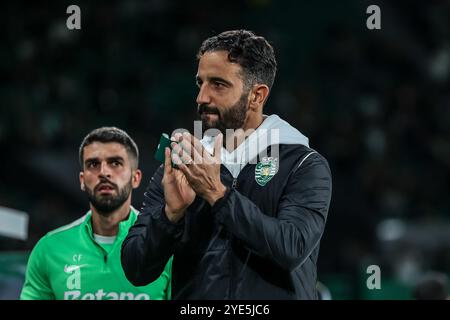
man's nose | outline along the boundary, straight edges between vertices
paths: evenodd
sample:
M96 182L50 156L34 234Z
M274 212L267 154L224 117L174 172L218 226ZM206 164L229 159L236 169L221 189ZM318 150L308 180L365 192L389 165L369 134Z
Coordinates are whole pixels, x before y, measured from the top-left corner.
M198 105L205 104L210 104L211 100L210 95L206 86L203 84L200 88L197 97L196 101Z
M101 163L100 171L100 175L103 176L110 178L109 177L111 176L110 169L108 165L108 163L104 162Z

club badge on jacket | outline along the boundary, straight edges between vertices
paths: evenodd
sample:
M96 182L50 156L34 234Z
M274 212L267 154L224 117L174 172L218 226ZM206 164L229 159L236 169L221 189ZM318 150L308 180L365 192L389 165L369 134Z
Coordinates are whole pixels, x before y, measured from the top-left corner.
M270 157L263 157L261 161L256 165L255 170L255 179L257 183L261 186L265 186L273 177L278 171L279 166L278 163L278 158Z

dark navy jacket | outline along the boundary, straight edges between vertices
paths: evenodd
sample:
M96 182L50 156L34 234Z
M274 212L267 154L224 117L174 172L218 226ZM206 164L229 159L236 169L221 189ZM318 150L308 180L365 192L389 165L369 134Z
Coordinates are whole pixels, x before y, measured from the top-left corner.
M122 266L129 281L135 285L145 285L154 280L161 274L169 258L173 255L172 274L172 299L316 299L317 265L320 240L324 232L331 196L331 175L327 160L317 152L303 144L283 144L281 138L278 150L279 160L276 174L263 186L257 183L255 176L256 164L247 163L235 179L225 166L221 165L221 181L227 188L226 195L212 206L198 196L187 210L185 217L176 224L170 222L163 211L165 205L162 184L163 166L159 167L149 183L140 215L122 245ZM268 155L273 146L268 146ZM262 160L259 154L257 163Z

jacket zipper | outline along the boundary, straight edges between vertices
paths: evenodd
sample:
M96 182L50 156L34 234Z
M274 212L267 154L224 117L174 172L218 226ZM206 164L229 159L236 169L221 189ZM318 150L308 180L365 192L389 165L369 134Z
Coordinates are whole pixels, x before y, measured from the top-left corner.
M95 246L100 250L102 255L103 255L104 264L103 266L106 270L107 266L108 254L104 248L99 244L95 241L93 234L90 232L92 232L91 229L88 233L88 234L92 241Z
M230 294L229 298L231 299L235 299L234 288L235 284L233 278L234 277L233 266L230 258ZM237 178L233 177L232 185L232 189L236 189L237 187ZM230 243L232 241L231 238L230 234L228 234L229 239Z
M234 189L236 189L237 185L237 178L233 178L232 187Z
M108 255L104 248L99 244L95 242L96 245L100 250L103 255L104 264L104 268L108 267L107 266L107 263Z
M106 268L108 256L108 254L103 247L99 244L93 239L92 239L94 243L95 246L98 247L101 252L101 253L103 256L104 263L104 267Z
M229 264L230 270L230 283L228 297L229 299L233 299L235 295L234 296L233 290L234 290L233 271L233 267L230 258L230 266ZM238 188L237 187L237 177L236 179L233 175L232 177L233 177L231 188L234 189ZM229 233L227 232L228 241L231 241L231 237ZM228 172L231 176L231 172L228 171L228 168L227 170Z

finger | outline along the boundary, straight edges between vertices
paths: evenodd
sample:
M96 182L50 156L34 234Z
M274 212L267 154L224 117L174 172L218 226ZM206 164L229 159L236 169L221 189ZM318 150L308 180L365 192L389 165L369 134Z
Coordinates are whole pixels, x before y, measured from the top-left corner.
M195 151L194 150L194 159L196 162L197 158L201 159L200 163L205 164L210 164L214 163L214 160L210 154L205 148L199 139L198 139L194 136L190 135L192 136L190 138Z
M192 146L193 146L193 158L196 164L200 163L205 164L212 164L217 163L217 160L213 158L213 157L204 147L200 140L191 134L186 133L183 135L183 139L187 141L190 141Z
M187 137L194 148L200 155L204 156L205 150L202 144L195 136L191 135L188 136L190 137Z
M179 142L182 138L182 134L178 132L176 133L171 137L171 141Z
M177 143L173 143L172 150L173 153L177 156L177 160L179 159L185 164L191 164L193 161L191 157L188 152L187 152L179 145L182 143L175 144ZM180 163L176 163L177 165Z
M220 163L221 161L221 155L223 143L223 135L224 134L220 133L216 136L214 143L214 158L216 161L216 163Z
M192 159L194 160L194 164L203 164L204 162L204 158L203 158L201 153L200 153L194 148L192 148L193 152L193 156Z
M183 141L179 144L183 150L184 151L188 154L195 164L202 164L203 162L202 156L187 139L183 139Z
M179 167L182 163L183 165L183 162L178 154L174 152L172 152L171 155L172 163L178 166Z
M180 157L182 153L182 150L180 146L179 147L179 143L175 142L172 142L171 144L172 152L178 154Z
M183 138L178 144L178 145L182 151L186 153L190 156L192 157L193 156L192 149L193 151L193 147L189 141L186 140L188 139Z
M189 184L192 180L193 175L190 169L186 164L182 163L179 165L178 166L179 170L183 173L185 177Z
M164 168L164 172L167 174L171 174L173 169L172 170L171 159L171 155L170 148L166 147L165 150L165 157Z

